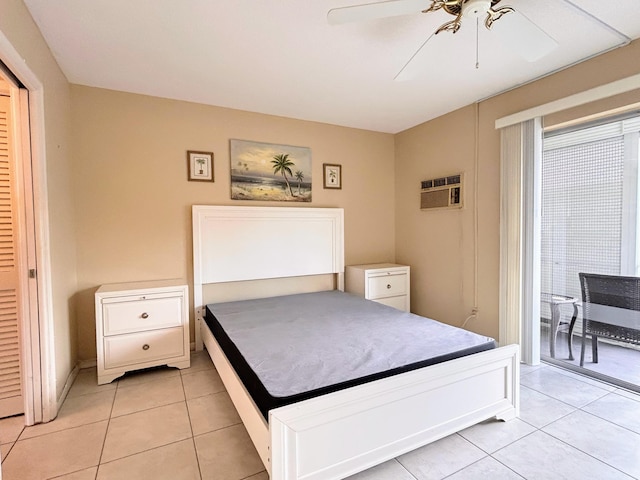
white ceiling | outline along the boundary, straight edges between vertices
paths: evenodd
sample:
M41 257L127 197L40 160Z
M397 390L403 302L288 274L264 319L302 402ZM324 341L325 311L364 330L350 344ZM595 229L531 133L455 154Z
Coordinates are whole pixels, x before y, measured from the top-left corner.
M442 11L330 26L325 19L328 9L371 2L354 0L24 0L69 82L80 84L390 133L396 133L456 109L544 75L620 45L625 41L616 31L631 39L640 38L640 0L504 0L499 6L512 6L537 24L557 41L560 46L544 59L530 64L513 54L488 31L481 27L479 41L480 68L475 69L476 25L467 21L456 35L446 32L432 38L412 63L413 80L393 81L394 76L437 27L454 18ZM600 22L576 8L572 4L596 17ZM508 22L508 14L499 22Z

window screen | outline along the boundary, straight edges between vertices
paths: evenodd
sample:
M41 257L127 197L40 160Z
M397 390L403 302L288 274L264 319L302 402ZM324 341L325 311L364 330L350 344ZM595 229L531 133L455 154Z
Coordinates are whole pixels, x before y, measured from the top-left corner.
M578 273L620 274L622 239L624 156L624 135L551 149L544 151L542 165L541 234L541 292L581 297ZM543 304L541 312L543 317L549 318L550 314L548 305Z

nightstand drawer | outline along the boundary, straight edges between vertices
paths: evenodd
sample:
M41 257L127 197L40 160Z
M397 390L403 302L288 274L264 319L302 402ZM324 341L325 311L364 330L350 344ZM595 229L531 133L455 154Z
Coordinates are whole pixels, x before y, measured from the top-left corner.
M401 295L405 295L407 292L407 275L403 273L404 274L392 274L376 276L370 276L368 280L368 287L369 299L374 299Z
M163 297L141 300L139 296L119 298L117 302L109 303L103 302L104 335L107 336L133 332L152 330L182 325L182 297L176 296Z
M104 368L114 368L149 362L160 359L168 359L184 355L183 328L177 327L149 332L135 333L104 338Z

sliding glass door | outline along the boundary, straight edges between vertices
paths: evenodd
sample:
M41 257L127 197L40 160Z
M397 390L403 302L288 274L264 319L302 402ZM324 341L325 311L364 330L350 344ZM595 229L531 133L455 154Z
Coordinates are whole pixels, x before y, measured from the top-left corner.
M640 273L638 262L639 192L638 160L640 117L630 117L596 125L589 125L544 133L541 184L541 257L540 350L543 359L582 369L597 376L605 376L627 384L640 385L640 349L637 341L620 336L594 335L587 329L585 336L584 358L581 363L585 311L579 274L583 273L614 277L637 277ZM636 325L630 316L630 328ZM637 327L640 332L640 312ZM620 321L611 318L612 325Z

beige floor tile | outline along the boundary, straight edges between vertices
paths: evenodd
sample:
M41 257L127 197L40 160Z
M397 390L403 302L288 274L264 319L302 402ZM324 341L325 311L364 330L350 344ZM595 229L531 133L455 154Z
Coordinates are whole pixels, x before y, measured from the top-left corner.
M107 421L83 426L19 441L14 446L2 467L4 480L40 480L62 475L98 465L107 427Z
M195 437L195 441L202 477L211 480L239 480L263 471L265 469L246 431L242 425L237 425Z
M151 381L161 379L179 376L180 374L180 369L169 367L160 367L151 369L129 372L119 379L118 384L119 388L127 386L137 385Z
M107 462L189 438L192 434L185 402L180 402L111 419L105 441L101 462Z
M183 376L182 377L186 399L190 399L218 392L224 391L224 386L216 370L214 369L210 369Z
M397 457L398 462L410 473L419 480L443 479L459 470L468 466L485 457L486 453L457 434L454 434Z
M393 459L348 477L344 480L391 480L389 479L398 480L416 480L416 477L412 476L397 460Z
M147 480L200 480L200 474L192 438L182 441L130 456L112 462L100 464L97 480L120 480L124 479Z
M618 389L614 392L617 394L636 401L640 402L640 393L630 391L623 389Z
M266 471L264 471L254 475L250 476L243 480L269 480L269 477Z
M60 476L54 477L50 480L95 480L98 468L98 466L71 473Z
M25 429L20 437L20 440L75 427L109 419L114 398L115 390L108 390L103 392L88 394L66 399L56 418L50 422L27 427Z
M187 401L193 434L198 435L210 432L222 428L241 423L241 420L228 395L226 392L215 393L192 399Z
M463 430L458 434L487 453L492 453L535 431L535 427L517 418L515 418L507 422L500 421L495 419L490 419Z
M102 385L97 385L97 368L81 369L69 392L67 398L71 398L82 395L112 390L116 389L118 382L114 381L108 384Z
M24 422L24 415L17 416L0 419L0 444L11 443L15 442L18 438L22 432L25 427Z
M0 453L2 461L2 463L4 462L7 456L12 448L14 444L15 443L8 443L0 445Z
M112 414L112 417L120 416L185 400L184 391L182 385L181 376L159 379L136 385L119 387L116 393Z
M493 454L492 457L527 480L554 479L593 480L632 480L629 476L570 445L553 437L539 430L517 441ZM488 480L490 477L481 477Z
M180 370L182 375L186 375L190 374L204 370L213 369L214 367L213 363L207 351L204 350L200 352L192 352L190 360L190 368Z

